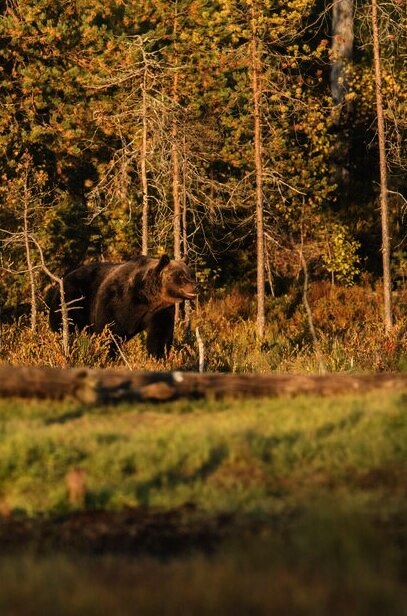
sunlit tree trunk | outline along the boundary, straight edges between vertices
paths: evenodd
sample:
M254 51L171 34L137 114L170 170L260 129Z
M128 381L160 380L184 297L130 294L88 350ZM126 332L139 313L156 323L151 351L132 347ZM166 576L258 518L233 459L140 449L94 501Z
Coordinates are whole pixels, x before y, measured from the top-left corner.
M372 18L374 60L376 85L375 85L379 155L380 179L380 200L382 235L383 282L384 292L384 319L385 329L388 334L391 329L393 324L391 288L390 255L390 243L388 199L387 163L385 145L385 130L383 108L380 52L377 9L377 0L371 0Z
M182 250L184 255L188 255L188 246L187 223L187 184L186 186L187 178L187 164L186 141L184 133L183 146L182 176Z
M187 160L186 143L185 134L184 132L183 147L182 176L182 249L184 256L188 256L188 246L187 223L187 187L186 183L187 179ZM187 299L184 304L185 332L189 333L191 325L191 304Z
M262 148L261 105L261 83L259 49L259 43L256 32L256 18L253 6L252 8L251 31L251 40L250 44L251 54L251 64L252 94L254 118L254 144L255 166L256 192L256 236L257 240L256 244L257 252L257 334L259 339L264 338L265 320L265 266L264 243L263 200L263 171Z
M172 91L173 115L171 136L172 138L171 150L172 168L172 186L173 208L173 231L174 253L174 259L181 259L181 214L180 191L180 169L178 147L178 135L177 110L179 98L178 91L178 76L177 55L176 42L178 26L178 6L176 1L173 26L173 35L174 57L175 55ZM180 313L179 308L179 303L175 308L175 322L179 320Z
M172 89L173 112L172 129L172 185L173 207L173 227L174 249L174 259L181 259L181 214L180 191L180 170L178 146L178 135L177 110L179 98L178 91L178 73L177 60L176 39L178 32L178 8L176 2L175 7L173 30L175 64L174 69Z
M64 356L67 363L69 360L69 309L65 299L65 295L63 278L57 276L51 272L45 262L43 251L40 244L33 235L30 235L30 241L34 244L38 251L40 257L42 269L54 282L58 284L60 296L62 335L62 344Z
M146 165L147 159L147 137L148 133L147 110L147 68L146 59L144 58L145 67L144 68L142 84L142 141L140 166L141 170L142 198L142 255L148 255L148 213L149 209L148 205L148 186Z
M174 119L172 131L172 179L173 211L173 227L174 249L174 259L181 259L181 215L180 192L180 169L177 143L178 135L178 128Z
M30 162L28 157L25 162L23 196L23 228L24 242L26 257L27 269L30 283L31 307L30 323L32 331L36 331L37 321L36 287L36 286L33 262L32 263L31 253L29 231L29 217L30 197L31 197L28 183L29 181L29 174Z

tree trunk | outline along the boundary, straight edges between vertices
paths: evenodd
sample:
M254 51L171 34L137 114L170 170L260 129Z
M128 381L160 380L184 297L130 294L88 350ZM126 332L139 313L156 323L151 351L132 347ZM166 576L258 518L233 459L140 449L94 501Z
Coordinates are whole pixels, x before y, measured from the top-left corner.
M187 161L186 142L185 133L184 131L183 144L182 174L182 246L183 254L186 255L188 254L188 247L187 224Z
M381 64L379 38L377 8L377 4L376 0L372 0L371 6L372 10L373 45L376 86L375 84L378 135L379 153L380 181L380 203L381 215L382 237L383 279L384 295L384 321L386 333L389 333L393 325L391 287L390 256L390 244L388 200L387 163L385 145L385 130L383 108L381 73Z
M181 216L180 193L180 179L179 160L177 144L178 134L176 119L174 118L172 132L172 168L173 180L172 184L173 202L173 227L174 249L174 259L181 259ZM176 86L177 74L174 75L174 89Z
M178 74L176 41L178 25L178 7L176 1L175 6L173 29L173 40L175 60L174 61L174 69L172 93L173 110L172 129L172 144L171 148L172 168L172 185L173 207L173 229L174 251L174 259L181 259L181 215L180 192L180 171L178 147L178 125L177 121L178 107ZM180 312L178 303L175 307L175 322L179 321Z
M180 191L180 171L178 147L178 125L177 121L178 105L178 75L176 41L178 26L178 21L177 2L175 6L174 22L173 27L174 51L175 57L172 93L173 109L172 132L172 185L173 207L173 227L174 249L174 259L181 259L181 214Z
M69 309L65 299L64 284L63 279L53 274L46 265L43 252L41 246L34 236L29 237L38 250L40 257L42 269L54 282L58 284L60 295L61 314L62 326L62 339L63 353L66 361L69 362Z
M263 200L263 171L262 148L261 107L261 85L259 51L259 44L256 32L256 24L254 10L252 7L252 17L251 24L252 28L251 43L251 59L252 89L254 120L254 139L255 161L256 195L256 225L257 247L257 335L260 340L264 337L265 321L265 266L264 243Z
M307 316L308 323L313 342L314 349L319 365L319 370L320 374L326 374L326 368L323 360L323 356L314 325L314 322L311 309L308 298L309 283L308 268L306 260L303 251L303 247L302 244L299 254L304 276L303 291L303 301Z
M332 47L331 45L332 56L331 71L330 76L332 97L334 102L340 106L343 102L347 88L345 71L346 63L352 59L354 34L353 31L353 0L334 0L332 7Z
M62 278L55 277L59 284L61 307L62 329L62 343L64 356L67 361L69 358L69 316L68 309L65 297L64 284Z
M187 162L186 143L185 134L184 132L183 145L183 153L182 176L182 248L184 256L188 256L188 247L187 224L187 188L186 184L187 178ZM190 301L186 300L184 303L185 329L186 334L190 333L191 323L191 306Z
M334 105L332 112L332 120L339 128L333 155L333 160L335 167L335 180L345 203L349 200L349 192L350 147L349 138L345 130L350 109L352 104L345 101L345 95L348 89L346 70L347 66L351 63L353 55L354 30L353 26L354 20L353 14L354 10L353 0L334 0L332 7L332 20L331 66L330 75L331 92Z
M147 67L145 63L144 68L142 86L142 138L141 159L140 163L141 171L142 195L142 254L147 256L148 252L148 201L148 186L146 166L147 158L147 136L148 132L147 119ZM144 62L146 63L146 59L144 57Z
M37 321L36 289L34 269L31 257L29 230L29 223L28 219L29 215L30 195L28 184L29 166L30 164L27 158L25 168L23 201L24 211L23 219L24 225L24 241L25 247L27 268L30 282L31 306L31 314L30 318L32 331L36 331Z

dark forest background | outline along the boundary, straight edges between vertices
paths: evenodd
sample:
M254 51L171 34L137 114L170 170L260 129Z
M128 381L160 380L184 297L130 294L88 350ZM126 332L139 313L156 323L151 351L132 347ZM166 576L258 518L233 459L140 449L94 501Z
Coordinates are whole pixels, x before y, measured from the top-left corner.
M278 296L296 283L306 261L310 279L322 279L338 285L373 282L381 278L380 184L370 2L286 0L177 0L169 3L158 0L9 0L1 2L0 33L0 227L1 241L0 300L4 315L17 315L19 305L30 302L30 289L34 289L41 308L52 273L58 277L86 260L125 260L143 251L151 254L188 252L204 287L239 287L252 293L256 284L256 200L255 103L257 95L262 159L261 175L266 292ZM378 5L386 142L393 290L403 285L406 275L406 159L404 133L406 125L405 5L397 0ZM258 76L257 93L253 87L253 72Z

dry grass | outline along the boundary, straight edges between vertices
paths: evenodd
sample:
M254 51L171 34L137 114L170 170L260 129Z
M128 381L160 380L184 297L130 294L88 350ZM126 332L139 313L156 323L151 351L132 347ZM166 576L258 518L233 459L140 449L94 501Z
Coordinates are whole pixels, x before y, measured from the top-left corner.
M198 366L198 350L194 332L197 325L205 346L205 369L212 371L267 373L271 371L286 372L318 372L320 365L309 331L309 325L301 299L301 292L294 292L278 298L268 298L266 335L261 343L257 340L255 322L255 298L242 293L236 289L201 302L193 316L191 333L186 334L182 320L177 326L174 347L167 361L157 361L146 355L143 335L138 336L122 348L128 366L137 370L196 370ZM385 336L381 313L381 289L364 286L347 288L333 287L326 283L314 283L310 290L309 300L324 365L328 372L375 372L400 370L407 362L407 290L400 290L394 295L396 324L391 335ZM109 367L122 365L126 362L120 356L113 362L109 357L110 338L107 332L101 336L90 335L85 332L72 337L69 358L63 357L60 338L49 330L46 316L42 314L36 332L32 332L23 319L16 323L2 327L0 361L16 365L89 366Z

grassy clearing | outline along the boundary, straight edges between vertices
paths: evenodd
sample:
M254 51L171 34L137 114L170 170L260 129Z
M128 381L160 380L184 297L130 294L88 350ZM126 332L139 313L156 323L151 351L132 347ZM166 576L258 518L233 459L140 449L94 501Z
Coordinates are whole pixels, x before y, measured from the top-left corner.
M0 401L0 487L3 507L13 519L40 513L53 517L70 510L64 478L71 467L84 469L88 487L85 508L121 509L125 506L168 509L193 501L205 520L220 512L233 511L244 524L237 523L228 540L211 554L189 553L181 557L162 560L145 556L103 556L31 553L0 556L0 614L26 615L161 614L310 614L396 615L406 614L407 512L407 397L380 393L362 397L308 398L245 401L181 402L166 404L90 408L71 403Z
M144 404L102 408L90 408L74 403L0 401L0 491L4 507L32 515L42 512L57 513L69 509L65 480L68 469L80 467L85 472L87 486L86 507L120 508L124 506L177 507L190 500L207 512L226 511L281 513L331 495L354 502L357 508L368 509L385 496L387 508L406 495L401 488L407 483L407 404L405 396L376 393L366 397L316 398L199 402L183 401L159 405Z

